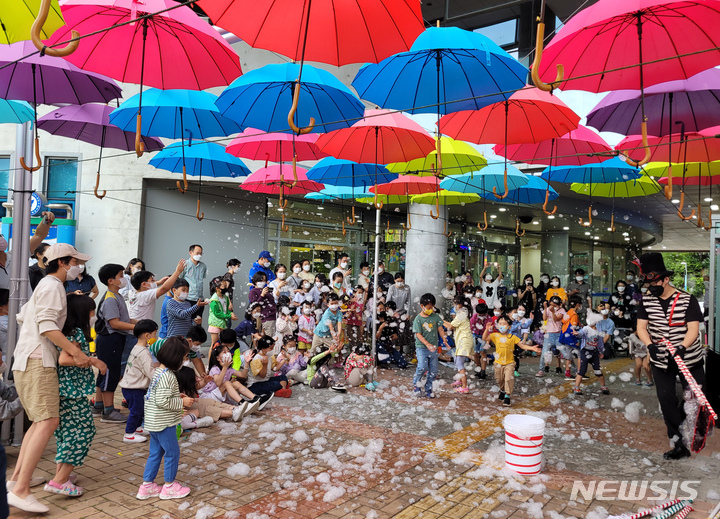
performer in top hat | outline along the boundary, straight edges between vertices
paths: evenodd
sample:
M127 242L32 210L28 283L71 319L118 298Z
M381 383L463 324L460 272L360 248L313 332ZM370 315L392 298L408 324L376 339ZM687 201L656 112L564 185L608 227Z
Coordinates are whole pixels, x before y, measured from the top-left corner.
M670 279L674 272L666 270L661 253L646 253L634 261L640 269L640 273L648 287L637 313L637 335L647 346L658 398L672 449L664 453L664 458L675 460L690 456L688 447L693 438L682 438L680 427L686 416L683 407L676 394L676 379L679 374L683 388L687 389L687 383L667 349L660 341L666 337L676 347L678 356L683 359L696 381L703 387L705 383L704 362L704 354L699 331L699 325L703 318L699 303L695 297L670 285Z

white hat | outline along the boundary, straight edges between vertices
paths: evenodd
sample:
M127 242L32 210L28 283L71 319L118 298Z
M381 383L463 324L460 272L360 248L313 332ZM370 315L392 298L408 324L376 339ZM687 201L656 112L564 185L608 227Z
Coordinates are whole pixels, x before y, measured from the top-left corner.
M45 263L49 262L59 258L72 257L82 261L89 261L92 257L92 256L81 253L71 245L64 243L57 243L50 246L44 253Z

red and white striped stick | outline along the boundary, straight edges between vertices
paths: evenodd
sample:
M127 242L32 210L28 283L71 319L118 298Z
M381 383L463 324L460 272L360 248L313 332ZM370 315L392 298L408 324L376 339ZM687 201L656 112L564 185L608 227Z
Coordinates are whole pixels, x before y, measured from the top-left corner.
M683 501L679 503L672 506L660 514L653 519L668 519L675 514L679 512L685 508L690 506L689 501Z
M645 511L639 512L628 517L628 519L638 519L649 516L657 512L683 502L679 499L675 499L659 505Z
M693 509L690 505L688 505L682 509L676 516L675 519L685 519Z
M692 375L684 362L680 357L676 355L676 348L672 345L668 339L662 339L662 343L668 348L668 350L672 355L680 371L685 378L690 388L697 399L701 406L706 407L710 412L714 420L717 421L718 417L706 397L701 388Z

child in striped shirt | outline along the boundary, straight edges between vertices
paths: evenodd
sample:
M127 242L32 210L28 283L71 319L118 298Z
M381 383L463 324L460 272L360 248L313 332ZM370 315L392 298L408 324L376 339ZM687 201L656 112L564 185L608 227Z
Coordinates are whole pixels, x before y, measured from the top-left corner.
M182 367L189 350L187 342L181 338L172 336L166 340L156 355L160 365L156 370L145 397L145 430L150 433L149 455L144 469L143 480L136 497L143 500L153 497L164 499L182 499L190 493L190 488L185 487L176 481L180 453L177 435L177 427L182 417L183 407L190 407L194 402L193 398L180 394L178 383L175 373ZM162 459L164 458L164 478L165 484L161 487L154 482Z

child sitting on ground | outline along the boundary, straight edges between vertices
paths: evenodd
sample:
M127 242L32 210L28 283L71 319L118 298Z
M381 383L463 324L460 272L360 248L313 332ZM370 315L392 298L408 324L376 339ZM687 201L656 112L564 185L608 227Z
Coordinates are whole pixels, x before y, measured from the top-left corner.
M492 321L488 314L488 306L484 303L479 303L475 308L475 313L470 320L471 330L475 340L473 360L476 366L476 377L482 379L486 379L487 355L485 347L485 343L482 339L486 325Z
M276 351L279 351L286 337L294 337L298 328L298 324L299 316L292 312L289 306L282 306L279 311L276 322Z
M597 329L597 323L603 319L601 315L588 309L587 316L587 325L578 332L574 333L582 339L580 357L581 362L580 369L576 375L574 392L577 396L584 394L580 387L583 378L586 373L589 363L593 367L595 376L599 378L601 385L601 392L604 394L609 394L609 390L605 383L603 372L600 368L600 359L603 358L604 350L603 333Z
M365 345L360 345L355 347L345 361L344 374L346 381L350 386L355 387L365 384L366 389L373 391L377 388L378 383L372 381L373 376L372 366L373 362L370 353Z
M390 363L394 363L398 367L402 369L406 368L408 364L403 356L394 346L398 340L397 328L392 328L390 319L384 311L379 311L377 315L376 352L379 365L386 365ZM378 308L385 307L379 303Z
M263 335L260 333L261 327L261 307L260 303L251 303L245 315L245 319L234 328L239 344L241 354L255 347L257 340ZM234 366L235 370L240 368Z
M284 336L283 345L277 359L277 363L275 367L276 375L286 375L290 386L296 383L302 383L307 384L307 375L306 371L307 365L307 359L305 355L306 350L299 350L297 347L297 342L293 336Z
M307 370L308 383L312 389L325 388L329 387L334 390L340 392L346 392L346 388L340 384L329 368L331 360L335 358L343 347L340 343L336 342L328 346L321 346L315 350L316 354L311 357L308 363Z
M458 372L458 379L451 384L455 392L464 394L468 392L465 364L469 359L473 351L473 340L471 329L469 316L472 312L471 307L466 298L457 295L454 300L455 317L452 322L443 321L445 329L454 330L453 337L455 344L455 366Z
M248 407L248 402L244 401L242 395L251 400L255 399L256 395L237 380L231 380L232 377L240 375L240 371L235 370L231 367L233 358L229 348L225 344L217 342L211 350L208 366L209 370L205 385L200 389L200 399L210 399L220 402L229 403L228 398L232 399L236 403L242 408L240 412L242 417Z
M641 376L641 370L645 371L647 379L645 383L646 386L650 387L654 385L652 371L649 362L649 357L646 345L637 337L637 333L634 332L628 336L629 348L629 353L634 359L635 365L634 369L635 373L635 385L638 386L642 385Z
M272 353L275 343L272 337L265 335L257 342L257 352L250 355L248 363L249 367L248 376L249 390L254 393L262 395L270 393L274 393L280 397L289 398L292 394L286 375L273 375L277 363L277 359Z

